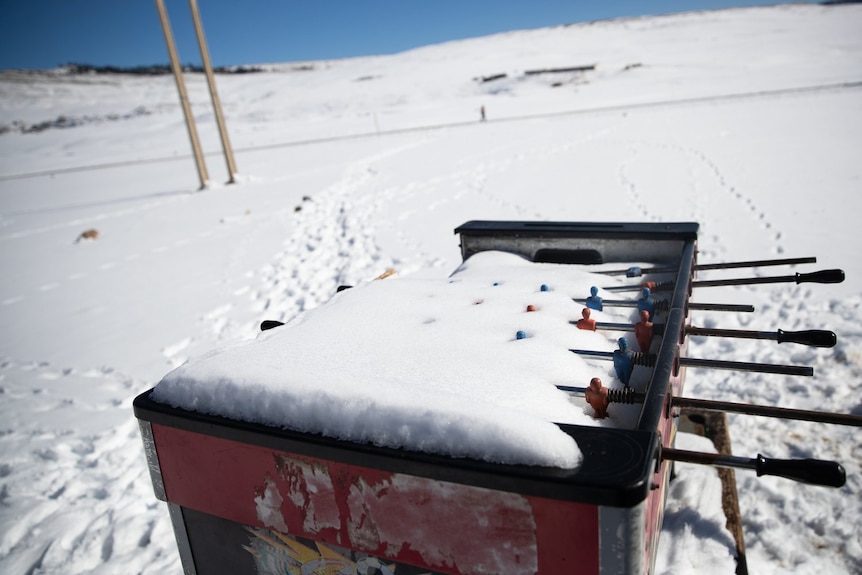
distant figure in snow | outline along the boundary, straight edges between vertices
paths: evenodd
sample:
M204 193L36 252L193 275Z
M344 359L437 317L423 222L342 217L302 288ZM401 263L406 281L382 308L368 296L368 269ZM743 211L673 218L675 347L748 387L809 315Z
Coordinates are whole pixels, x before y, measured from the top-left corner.
M602 419L608 416L607 410L609 403L608 394L608 390L603 387L602 381L598 378L592 378L589 385L585 391L585 400L594 410L594 418L598 419Z
M626 339L622 337L618 339L618 345L619 349L613 352L613 363L615 371L619 380L628 388L631 375L634 367L633 352L628 349L628 344Z
M578 320L575 326L580 329L585 330L595 331L596 327L596 321L590 318L591 312L587 306L582 309L582 319Z
M635 335L641 352L648 353L650 348L654 333L654 325L650 320L650 313L646 310L641 310L640 315L641 321L635 324L634 329Z
M485 108L486 107L482 106L480 108L480 120L481 122L485 122L486 120L486 115Z
M642 290L642 296L637 302L637 306L639 311L647 311L651 319L653 317L655 304L651 297L651 289L645 286Z
M598 296L598 289L595 285L590 288L591 296L586 299L586 306L591 309L599 311L603 310L602 298Z

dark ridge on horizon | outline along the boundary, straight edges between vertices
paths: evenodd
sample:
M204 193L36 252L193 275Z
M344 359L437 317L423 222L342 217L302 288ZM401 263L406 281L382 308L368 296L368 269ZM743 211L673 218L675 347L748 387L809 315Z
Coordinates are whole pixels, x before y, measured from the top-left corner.
M117 66L101 66L79 63L69 63L60 67L67 69L69 74L122 74L151 76L172 74L170 64L161 64L125 67ZM263 68L258 66L240 65L238 66L218 66L213 68L213 72L219 74L240 74L264 72ZM186 64L181 66L183 73L204 73L203 65Z

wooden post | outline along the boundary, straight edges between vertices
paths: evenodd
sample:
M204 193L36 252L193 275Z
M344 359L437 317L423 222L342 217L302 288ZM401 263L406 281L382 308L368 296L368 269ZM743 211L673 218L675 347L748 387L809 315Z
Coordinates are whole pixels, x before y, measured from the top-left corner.
M212 67L196 0L189 0L189 5L194 23L202 61L206 76L220 136L226 160L229 177L228 183L235 183L235 178L237 171L217 91Z
M179 61L167 14L162 0L155 0L159 14L168 50L172 69L176 82L186 122L200 181L201 189L206 187L209 178L188 97L182 74L182 70Z
M725 412L720 412L687 408L681 408L678 431L690 432L710 439L719 454L726 455L731 455L730 437L727 426L727 417ZM726 520L726 527L732 536L736 546L737 560L736 575L748 575L746 552L734 470L729 468L717 467L716 469L722 485L722 507Z

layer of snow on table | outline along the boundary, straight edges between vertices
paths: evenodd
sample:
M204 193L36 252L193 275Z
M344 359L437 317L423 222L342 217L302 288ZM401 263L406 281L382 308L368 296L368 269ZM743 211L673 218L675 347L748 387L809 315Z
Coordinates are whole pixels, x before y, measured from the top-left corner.
M594 424L590 409L557 389L554 384L585 385L596 372L568 349L576 344L609 349L609 339L576 329L569 321L580 317L581 306L572 300L572 294L586 294L596 281L594 275L571 266L531 263L517 255L487 251L471 257L448 280L400 278L372 281L337 294L328 304L305 313L283 327L264 333L257 339L195 358L167 375L155 388L154 399L177 407L376 445L492 461L574 468L581 458L575 442L552 422ZM516 339L520 330L528 337Z

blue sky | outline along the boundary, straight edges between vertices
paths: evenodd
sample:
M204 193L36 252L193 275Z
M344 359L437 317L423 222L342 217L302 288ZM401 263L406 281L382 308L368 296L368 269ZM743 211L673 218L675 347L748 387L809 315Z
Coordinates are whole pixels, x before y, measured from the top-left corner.
M327 59L395 53L419 46L507 31L611 18L778 3L765 0L587 0L433 0L421 2L417 0L197 0L214 66ZM71 62L98 65L131 66L167 63L168 58L154 0L0 0L0 68L47 69ZM201 63L187 0L165 0L182 63Z

